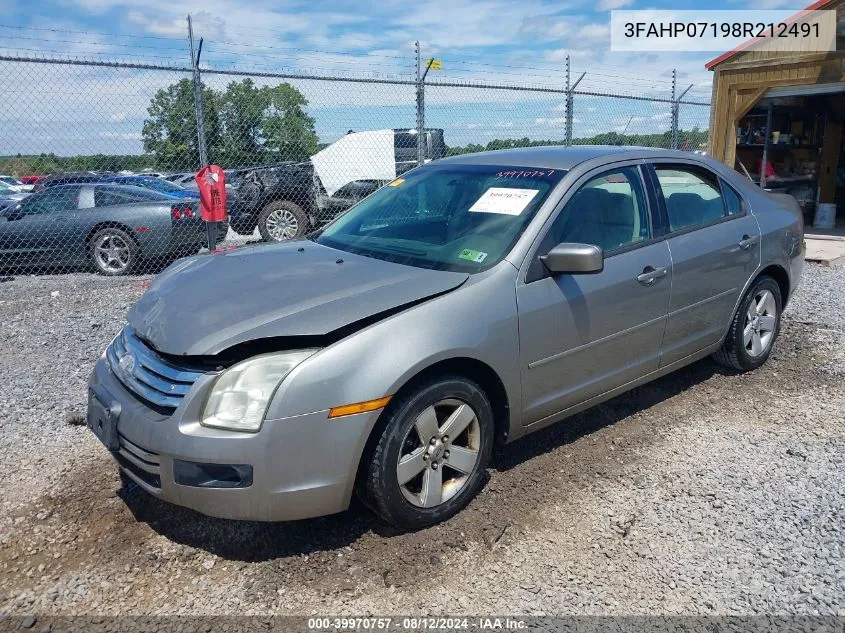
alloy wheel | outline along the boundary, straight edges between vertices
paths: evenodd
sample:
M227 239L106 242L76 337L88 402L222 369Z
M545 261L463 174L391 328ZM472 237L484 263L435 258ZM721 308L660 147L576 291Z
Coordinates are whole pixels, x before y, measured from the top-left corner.
M748 308L744 322L743 335L743 345L750 356L756 358L767 352L773 341L777 320L777 308L774 296L771 291L764 289L753 298Z
M287 209L278 209L269 213L266 220L266 225L267 231L274 240L278 241L282 241L294 238L298 233L299 223L294 213Z
M449 500L464 488L478 461L481 444L481 427L476 413L469 404L457 399L450 398L439 401L423 410L417 417L403 440L397 465L397 479L405 500L418 507L432 508Z
M131 260L131 252L130 247L125 238L113 233L105 233L98 238L94 247L94 253L98 266L104 271L115 273L119 273L125 271L129 265Z

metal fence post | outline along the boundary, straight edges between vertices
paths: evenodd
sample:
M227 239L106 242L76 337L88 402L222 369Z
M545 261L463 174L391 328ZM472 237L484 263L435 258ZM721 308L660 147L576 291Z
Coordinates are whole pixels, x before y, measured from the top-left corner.
M678 149L679 145L679 113L681 101L686 94L694 86L691 83L681 94L676 94L677 89L676 80L676 72L673 68L672 99L671 121L672 127L671 149Z
M672 91L671 114L671 134L670 149L677 149L678 145L678 103L676 97L676 87L677 73L676 69L672 69Z
M195 107L199 159L200 163L199 170L209 164L206 149L205 139L204 116L201 78L199 67L199 62L202 46L202 38L196 55L194 55L194 45L191 16L187 15L187 19L194 87ZM211 251L217 248L218 227L217 222L206 221L207 248Z
M194 43L192 27L192 20L189 14L187 18L191 60L191 65L193 72L194 93L196 122L198 142L198 148L200 168L208 165L208 160L205 141L204 115L201 77L199 67L199 59L201 54L202 40L200 41L199 50L196 57L194 53Z
M570 84L571 75L570 74L570 56L566 55L566 90L565 113L566 120L565 137L565 145L570 147L572 140L572 94Z
M565 145L570 146L572 143L574 108L574 96L576 88L586 74L586 71L582 73L580 77L576 80L574 84L570 84L571 75L570 74L570 55L566 56L566 77L565 100L565 116L566 120L565 129Z
M417 165L423 165L425 157L425 115L424 92L424 84L421 69L421 56L420 41L415 41L416 65L416 112L417 144Z

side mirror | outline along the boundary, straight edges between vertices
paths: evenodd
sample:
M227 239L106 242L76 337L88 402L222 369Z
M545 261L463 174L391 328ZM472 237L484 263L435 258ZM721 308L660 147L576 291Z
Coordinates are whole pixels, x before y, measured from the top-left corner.
M596 273L603 271L603 252L600 246L580 243L564 243L559 244L553 248L547 254L540 257L541 261L553 275L569 273L575 274Z

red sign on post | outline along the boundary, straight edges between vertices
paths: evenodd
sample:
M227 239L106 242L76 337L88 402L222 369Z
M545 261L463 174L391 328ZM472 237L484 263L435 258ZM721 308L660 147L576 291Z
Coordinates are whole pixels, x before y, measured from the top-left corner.
M199 188L202 219L207 222L224 222L227 218L225 175L222 169L216 165L209 165L196 172L195 179Z

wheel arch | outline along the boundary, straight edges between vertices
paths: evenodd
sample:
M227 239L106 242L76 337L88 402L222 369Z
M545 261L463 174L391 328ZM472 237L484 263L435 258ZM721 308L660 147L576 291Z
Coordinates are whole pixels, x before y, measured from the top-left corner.
M461 356L440 360L422 369L407 379L393 395L392 402L398 401L400 396L415 388L426 381L439 376L459 376L476 382L488 398L493 410L495 433L494 443L500 445L507 441L510 427L510 405L504 383L494 369L484 362L474 358ZM359 459L356 476L356 488L360 482L363 470L368 462L391 413L391 403L381 413L370 431Z
M774 279L778 285L781 293L781 299L782 303L781 310L785 309L789 298L790 284L790 280L788 272L783 266L776 264L772 264L762 269L755 277L749 285L749 287L758 280L761 276L768 276Z
M719 344L723 344L730 330L733 319L740 307L743 299L748 291L760 278L765 276L771 278L777 283L781 293L781 313L785 309L788 299L790 287L790 280L789 275L784 267L779 264L769 264L758 271L754 276L749 279L739 295L736 301L735 307L731 313L731 320L728 324L722 337Z
M114 220L106 220L98 222L87 232L85 240L86 245L90 246L91 241L96 234L96 233L105 228L115 228L124 231L135 242L136 246L140 247L137 237L134 232L129 226L122 222Z

